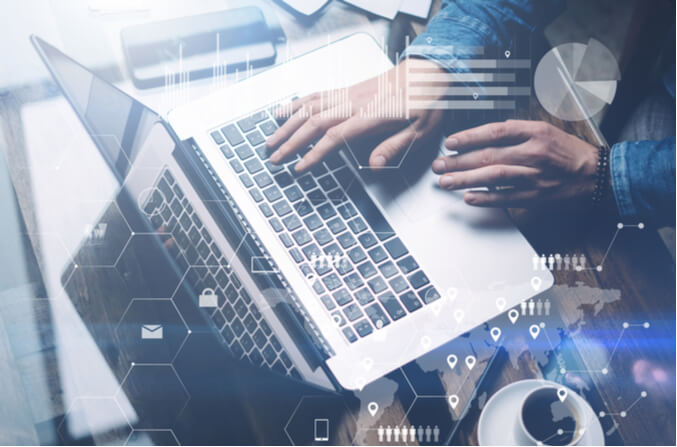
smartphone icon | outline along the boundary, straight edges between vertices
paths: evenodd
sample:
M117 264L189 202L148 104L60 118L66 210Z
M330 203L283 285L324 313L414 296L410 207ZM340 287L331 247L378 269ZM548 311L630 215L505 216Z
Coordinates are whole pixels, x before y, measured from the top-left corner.
M329 441L329 419L314 419L314 441Z

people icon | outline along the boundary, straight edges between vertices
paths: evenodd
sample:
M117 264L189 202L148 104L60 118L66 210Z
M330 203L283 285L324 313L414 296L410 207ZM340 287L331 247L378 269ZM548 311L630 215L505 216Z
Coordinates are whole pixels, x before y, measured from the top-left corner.
M545 255L546 254L542 254L540 259L541 269L542 270L546 270L547 259Z
M538 316L541 316L542 314L543 306L543 302L540 300L542 299L538 299L536 303L536 311Z
M437 443L439 442L439 438L440 430L438 426L436 424L433 429L433 432L434 442Z
M425 429L425 436L426 442L431 442L432 430L430 426L431 425L427 425Z
M581 255L579 259L579 265L581 270L585 269L586 267L587 260L585 256L586 255Z
M382 425L379 425L378 429L377 430L378 440L379 442L383 442L384 431L385 431Z
M391 442L392 437L392 433L393 431L389 424L386 428L385 432L386 434L386 442Z
M553 255L554 254L550 254L548 258L548 262L549 270L551 270L552 271L554 269L555 259Z
M416 429L413 425L409 427L410 442L415 442L416 438Z
M571 260L572 271L573 270L578 270L578 259L577 255L572 255Z
M521 315L524 316L526 315L527 303L526 301L522 301L520 304L521 311Z
M417 430L417 438L419 443L423 442L424 430L422 426L420 425Z
M535 303L534 303L533 299L531 299L528 304L529 314L531 316L535 315L534 314Z
M564 261L565 270L568 271L570 266L570 262L571 262L570 258L568 254L566 254L563 261Z
M546 299L544 305L544 307L545 315L548 316L550 315L550 310L551 304L549 299Z
M394 439L395 442L399 442L400 433L400 429L399 426L395 426L394 431L393 429Z
M556 267L557 271L561 271L562 267L562 263L563 261L562 257L558 252L555 256Z
M532 262L533 270L536 271L539 269L540 261L540 257L536 254L533 255Z

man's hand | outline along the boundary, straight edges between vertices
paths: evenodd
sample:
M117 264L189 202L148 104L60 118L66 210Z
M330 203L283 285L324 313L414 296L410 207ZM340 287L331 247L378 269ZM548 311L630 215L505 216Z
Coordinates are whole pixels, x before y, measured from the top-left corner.
M294 101L289 107L285 107L278 111L278 116L289 116L288 120L266 141L268 148L278 148L270 157L271 162L280 163L319 139L312 149L300 160L295 169L299 172L305 171L317 163L325 156L345 144L355 142L361 138L385 135L385 139L373 149L369 158L370 168L377 170L383 168L410 146L413 141L434 133L439 127L443 112L438 110L416 110L411 112L407 121L405 111L407 60L387 72L385 85L380 84L377 77L338 91L317 93ZM372 117L360 116L360 109L366 111L369 105L375 110L389 110L388 114L381 113L382 117ZM432 62L417 60L417 67L429 63L431 72L442 69ZM399 92L394 91L397 79L400 86Z
M433 164L433 172L440 174L440 187L450 190L489 187L489 191L467 191L464 195L465 202L471 205L490 207L528 207L542 202L563 200L576 198L590 200L595 186L596 167L598 160L598 148L545 122L509 120L505 122L488 124L454 134L446 138L445 147L459 154L437 158Z

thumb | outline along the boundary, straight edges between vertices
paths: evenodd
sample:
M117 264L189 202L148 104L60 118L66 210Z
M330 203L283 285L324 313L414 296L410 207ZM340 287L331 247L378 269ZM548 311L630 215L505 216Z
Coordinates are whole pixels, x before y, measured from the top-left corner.
M398 167L401 160L395 161L400 154L404 154L411 146L417 136L417 133L412 126L409 126L381 142L372 152L369 159L369 164L372 170L378 171L385 168L389 168Z

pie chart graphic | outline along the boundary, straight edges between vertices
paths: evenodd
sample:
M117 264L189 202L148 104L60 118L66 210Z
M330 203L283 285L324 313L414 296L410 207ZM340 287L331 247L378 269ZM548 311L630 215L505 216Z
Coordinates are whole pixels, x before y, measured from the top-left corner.
M620 78L620 71L616 59L609 49L596 39L590 39L587 44L579 43L566 43L555 47L546 53L537 66L534 77L534 88L537 98L544 109L553 116L566 121L581 121L594 116L613 101Z

